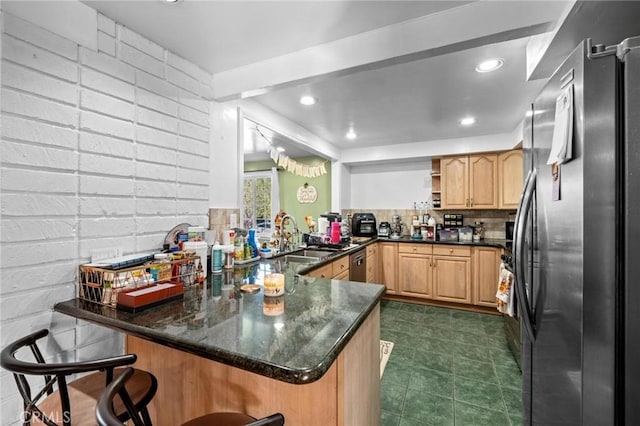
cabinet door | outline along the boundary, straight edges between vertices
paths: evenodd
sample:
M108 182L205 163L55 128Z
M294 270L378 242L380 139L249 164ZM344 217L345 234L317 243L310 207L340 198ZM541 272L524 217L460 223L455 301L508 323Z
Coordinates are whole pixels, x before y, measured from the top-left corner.
M377 251L373 254L366 256L366 283L378 283L378 256Z
M347 274L348 274L350 266L349 263L349 256L345 256L337 260L332 263L332 275L334 278L339 275L343 275L346 270Z
M418 255L414 254L400 253L398 256L398 292L402 295L418 297L431 299L433 297L432 290L432 270L431 266L432 262L432 256Z
M462 303L471 303L471 288L470 290L471 277L470 258L449 256L433 256L434 267L433 280L434 294L434 298L439 300Z
M333 279L347 281L349 281L349 275L350 271L348 269L344 271L333 277Z
M441 163L441 208L468 208L469 190L469 186L468 157L456 157L442 158Z
M517 209L523 186L523 159L522 150L513 150L499 154L498 159L499 191L499 207L506 209Z
M501 251L497 248L485 247L474 247L473 266L473 304L483 306L496 307L496 291L497 291L500 260Z
M498 208L498 158L497 154L483 154L479 155L469 156L469 207L476 209L494 209Z
M398 243L380 243L378 252L379 260L379 265L378 278L381 284L386 285L386 292L390 294L396 294L397 285L397 265Z
M311 277L326 278L332 278L333 274L333 265L331 264L327 264L308 273L307 275Z

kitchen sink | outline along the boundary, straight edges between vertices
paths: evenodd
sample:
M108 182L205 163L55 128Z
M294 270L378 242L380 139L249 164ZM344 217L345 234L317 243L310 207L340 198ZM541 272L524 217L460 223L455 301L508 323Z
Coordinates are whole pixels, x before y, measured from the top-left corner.
M296 254L289 254L291 255L286 255L281 258L286 262L308 263L315 262L318 260L318 257L309 256L305 256Z
M336 253L335 251L317 250L306 249L304 250L303 250L301 255L306 257L321 258L326 258Z

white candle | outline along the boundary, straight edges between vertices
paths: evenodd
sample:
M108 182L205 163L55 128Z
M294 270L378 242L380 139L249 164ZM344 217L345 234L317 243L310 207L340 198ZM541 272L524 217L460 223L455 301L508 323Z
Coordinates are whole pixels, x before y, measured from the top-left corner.
M285 278L284 274L278 273L274 273L265 275L264 280L264 296L279 296L284 294L284 286Z

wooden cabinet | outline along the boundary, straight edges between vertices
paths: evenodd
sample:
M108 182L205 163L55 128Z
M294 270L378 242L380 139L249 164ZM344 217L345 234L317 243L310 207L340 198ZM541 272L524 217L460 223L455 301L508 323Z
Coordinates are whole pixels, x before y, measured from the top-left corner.
M343 271L332 277L334 279L348 281L349 279L349 275L350 271L348 269L344 271Z
M468 208L469 188L469 180L468 157L465 156L461 157L451 157L441 159L441 208Z
M523 154L521 149L500 153L498 156L498 176L499 208L504 209L517 209L523 186Z
M473 247L473 304L481 306L496 307L496 294L499 276L499 270L501 250L497 248L489 247Z
M434 299L452 302L471 304L471 246L435 245L433 249L433 295Z
M332 278L333 276L333 266L330 262L330 264L328 264L313 270L307 274L307 275L311 277L324 278Z
M314 277L336 279L345 280L349 280L349 256L343 256L343 257L323 266L313 270L307 274L309 275L307 276Z
M431 186L432 204L434 209L442 208L441 207L441 158L432 158L431 181Z
M398 251L398 294L403 295L430 299L433 298L432 285L432 257L433 245L429 244L404 244L399 244Z
M375 244L371 244L366 247L366 283L378 283L378 245L376 242Z
M475 209L487 209L498 208L498 187L497 189L498 175L497 154L482 154L469 156L469 207Z
M332 262L332 278L336 278L339 276L343 277L346 271L346 280L350 279L349 278L349 256L344 256Z
M386 292L389 294L397 294L397 265L398 247L399 243L385 242L380 242L378 248L379 265L378 274L378 279L380 283L386 286Z
M494 153L467 156L447 157L440 159L441 175L440 179L441 189L441 207L448 209L495 209L499 207L498 192L498 155Z

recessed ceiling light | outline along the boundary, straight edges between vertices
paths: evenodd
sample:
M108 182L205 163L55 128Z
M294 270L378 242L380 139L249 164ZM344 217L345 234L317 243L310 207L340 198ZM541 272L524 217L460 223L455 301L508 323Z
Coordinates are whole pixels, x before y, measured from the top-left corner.
M276 147L276 150L279 152L284 152L285 150L285 148L280 146Z
M353 140L357 138L357 134L355 133L353 129L350 129L346 134L346 138L350 140Z
M480 63L476 66L475 71L482 73L494 71L500 68L504 65L504 60L499 58L493 58Z
M171 4L175 4L180 2L183 0L162 0L165 2L163 3Z
M317 99L312 96L307 95L300 97L300 102L302 105L309 106L313 105L317 103Z
M460 124L464 126L468 126L474 124L476 121L477 120L473 117L466 117L460 120Z

